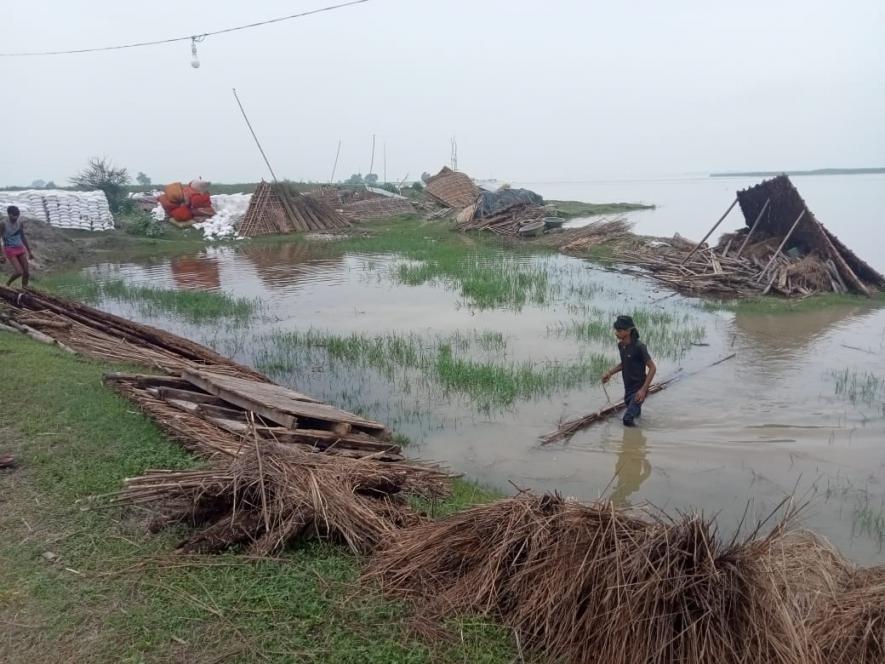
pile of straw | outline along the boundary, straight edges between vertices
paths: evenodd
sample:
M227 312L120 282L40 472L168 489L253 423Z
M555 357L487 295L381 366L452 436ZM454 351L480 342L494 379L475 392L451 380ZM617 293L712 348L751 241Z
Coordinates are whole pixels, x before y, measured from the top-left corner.
M373 559L365 578L377 581L386 594L412 600L426 619L471 612L493 616L512 628L522 644L547 661L618 664L686 662L720 664L759 662L782 664L805 664L816 657L797 628L793 613L765 564L765 554L782 534L780 527L764 538L755 533L742 541L722 542L710 522L696 516L670 521L617 510L609 504L581 505L553 496L521 495L400 531Z
M817 603L816 610L810 625L811 638L820 648L823 661L829 664L880 664L885 661L885 566L854 571L841 590L832 597Z
M157 514L151 529L156 530L174 523L187 523L200 529L180 545L179 552L216 552L235 546L245 546L253 555L271 555L298 538L311 536L342 541L355 553L366 553L391 536L397 528L417 523L422 518L407 506L405 496L442 497L450 492L450 477L433 467L400 463L383 463L367 458L355 459L315 454L285 445L263 443L243 453L226 466L186 471L150 471L140 477L126 480L125 486L113 499L112 503L148 506Z

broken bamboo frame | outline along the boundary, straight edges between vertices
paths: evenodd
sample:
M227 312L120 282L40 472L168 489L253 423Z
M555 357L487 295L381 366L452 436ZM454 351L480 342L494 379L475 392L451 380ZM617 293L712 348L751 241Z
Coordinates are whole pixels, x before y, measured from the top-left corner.
M802 212L798 216L788 232L785 236L767 264L757 277L757 281L761 281L763 276L764 276L780 254L781 251L790 238L800 222L804 217L807 211L807 208L803 208Z
M593 413L562 423L555 431L540 437L542 447L569 438L580 430L620 410L626 408L626 403L622 400L614 404L608 405ZM694 375L702 371L713 367L735 357L736 353L732 353L710 364L689 374L678 373L665 381L651 385L646 393L650 395L661 391L679 379L687 376Z
M736 197L724 214L719 219L701 240L697 244L682 261L682 265L689 260L712 234L724 220L739 201Z
M735 257L736 258L740 258L741 254L749 241L750 237L752 236L761 220L763 215L768 208L770 203L770 198L768 198L756 218L743 242L740 247Z

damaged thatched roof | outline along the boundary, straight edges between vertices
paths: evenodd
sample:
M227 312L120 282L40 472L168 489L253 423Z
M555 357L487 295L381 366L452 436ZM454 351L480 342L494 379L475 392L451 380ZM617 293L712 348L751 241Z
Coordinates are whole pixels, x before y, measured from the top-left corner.
M885 287L885 277L861 259L830 233L808 208L798 191L786 175L781 175L736 193L748 227L752 227L759 217L759 224L752 232L755 241L771 238L781 239L787 236L804 210L804 215L796 226L784 247L784 252L796 247L803 256L814 253L824 260L832 260L838 273L851 289L867 294L872 290Z
M474 203L479 193L479 189L466 174L454 171L447 167L443 167L439 173L427 180L425 190L428 194L448 207L458 209L463 208Z

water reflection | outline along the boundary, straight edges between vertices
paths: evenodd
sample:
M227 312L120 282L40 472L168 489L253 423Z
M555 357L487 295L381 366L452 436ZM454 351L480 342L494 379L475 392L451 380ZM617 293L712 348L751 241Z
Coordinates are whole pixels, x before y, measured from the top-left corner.
M174 257L170 260L170 269L176 286L181 289L196 290L216 290L220 288L220 278L219 263L217 259L208 256L188 255L184 256Z
M316 281L319 274L331 275L341 270L345 258L343 253L335 254L327 250L322 251L312 245L297 243L287 243L270 245L252 245L243 247L238 254L250 264L268 289L286 290L302 281Z
M647 457L647 439L640 427L623 427L623 436L615 467L615 486L611 495L611 501L617 505L630 505L629 499L651 475L652 467Z

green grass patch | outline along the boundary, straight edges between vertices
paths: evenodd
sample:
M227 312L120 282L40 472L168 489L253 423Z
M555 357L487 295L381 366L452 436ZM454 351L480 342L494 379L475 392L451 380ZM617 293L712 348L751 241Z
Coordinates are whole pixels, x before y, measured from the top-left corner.
M187 468L196 463L132 405L101 386L103 372L130 368L87 361L18 335L0 332L0 354L8 380L0 381L4 418L0 429L1 451L15 453L20 466L13 472L0 474L0 529L5 534L0 540L0 648L4 662L146 662L217 661L246 662L510 662L515 657L507 631L484 620L466 619L451 626L461 638L433 645L413 640L404 627L408 617L403 607L357 587L359 561L340 547L317 541L286 550L277 560L249 561L231 554L183 559L170 553L184 533L174 530L148 535L141 513L111 509L83 511L78 500L119 488L124 477L137 475L149 468ZM433 507L440 513L489 498L487 493L459 482L454 500Z
M506 341L500 333L487 331L432 337L410 334L367 335L363 334L339 335L312 329L307 331L276 332L254 342L260 349L256 357L256 367L274 376L281 377L302 371L324 360L348 370L375 369L393 383L428 383L446 393L465 397L480 411L509 406L519 400L548 395L596 381L609 362L601 352L586 354L571 362L532 361L518 362L506 360Z
M200 324L222 320L243 323L252 318L260 308L258 300L231 296L222 292L208 291L163 289L145 285L131 284L121 279L100 280L91 278L83 273L69 273L47 277L40 282L41 287L64 296L98 305L104 300L134 303L145 316L160 313L178 316L189 322Z
M632 203L608 203L602 204L588 203L576 201L567 201L551 200L546 202L553 207L553 213L557 216L568 218L586 217L600 215L614 214L647 209L654 209L656 205L651 205Z

